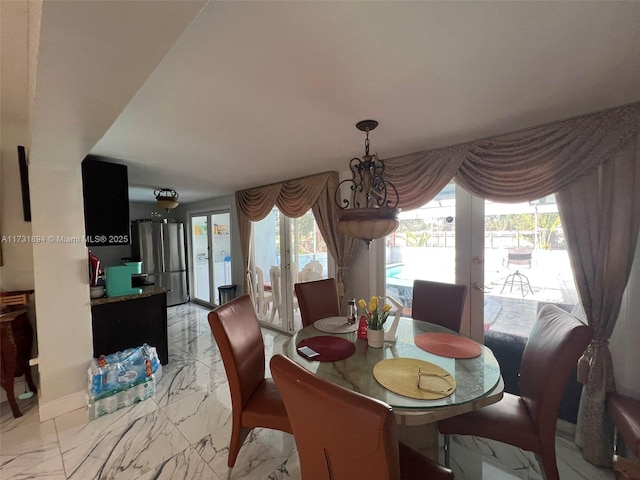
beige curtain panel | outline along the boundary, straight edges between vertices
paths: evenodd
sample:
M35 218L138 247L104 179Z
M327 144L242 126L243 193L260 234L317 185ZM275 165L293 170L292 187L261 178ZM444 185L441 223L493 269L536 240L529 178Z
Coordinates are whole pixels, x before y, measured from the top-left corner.
M346 312L347 302L345 296L348 274L348 268L359 245L355 239L346 236L338 230L334 205L334 195L338 182L338 174L333 171L236 192L236 199L240 236L245 269L248 274L250 257L251 223L265 219L275 204L287 217L296 218L301 216L311 209L319 229L326 243L329 252L338 265L337 280L341 311ZM248 287L245 277L245 292Z
M490 138L385 160L386 168L385 175L398 189L402 209L411 209L426 204L453 178L463 188L479 197L502 202L520 202L534 200L556 192L562 222L567 238L570 259L580 297L586 312L589 325L594 329L594 339L586 353L592 364L584 390L577 429L586 433L579 438L585 459L596 465L610 466L612 437L604 409L606 392L616 390L608 343L619 313L622 296L627 284L637 242L640 219L640 150L638 146L640 127L640 102L628 105Z

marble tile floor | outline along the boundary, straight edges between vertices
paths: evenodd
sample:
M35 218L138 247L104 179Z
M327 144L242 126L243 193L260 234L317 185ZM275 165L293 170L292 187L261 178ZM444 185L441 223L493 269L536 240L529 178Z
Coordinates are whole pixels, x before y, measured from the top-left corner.
M169 364L165 366L155 397L89 422L84 408L41 423L39 419L36 398L18 401L24 416L14 420L6 402L0 405L0 476L1 480L18 479L77 480L100 479L206 479L221 480L227 478L227 452L230 433L230 398L224 370L217 347L212 338L206 317L208 310L193 304L169 307ZM472 437L453 437L452 442L452 461L456 479L478 480L525 479L542 479L533 455L505 445ZM280 480L301 478L294 439L291 435L266 429L255 429L241 449L231 479ZM598 469L585 462L572 442L559 436L556 445L561 479L614 480L611 470ZM280 351L288 336L264 329L266 358Z

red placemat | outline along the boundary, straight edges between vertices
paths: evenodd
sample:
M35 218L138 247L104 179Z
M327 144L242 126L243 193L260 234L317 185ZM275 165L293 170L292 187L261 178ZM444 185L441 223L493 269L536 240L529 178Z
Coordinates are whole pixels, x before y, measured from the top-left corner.
M316 336L301 340L296 346L296 348L307 346L320 354L308 360L313 360L329 362L340 360L350 357L356 350L355 344L343 338L331 336Z
M414 342L420 348L428 352L438 355L453 358L473 358L478 356L482 353L482 349L480 345L474 341L466 337L445 333L424 333L415 337Z

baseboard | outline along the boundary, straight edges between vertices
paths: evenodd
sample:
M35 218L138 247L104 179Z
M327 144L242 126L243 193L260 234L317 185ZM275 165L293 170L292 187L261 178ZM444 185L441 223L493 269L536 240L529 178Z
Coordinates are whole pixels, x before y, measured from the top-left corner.
M556 426L556 433L565 437L569 437L572 441L575 437L576 431L576 425L570 422L564 420L558 419Z
M43 404L41 398L39 401L39 406L40 422L43 422L52 419L80 408L86 407L86 397L85 392L81 391L57 399Z

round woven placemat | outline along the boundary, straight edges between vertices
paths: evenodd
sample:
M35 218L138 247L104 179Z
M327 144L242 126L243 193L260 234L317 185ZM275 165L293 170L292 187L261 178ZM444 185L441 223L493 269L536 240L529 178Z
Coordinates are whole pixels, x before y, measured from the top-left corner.
M463 336L437 332L429 332L415 336L414 343L421 349L440 356L463 359L478 357L482 352L482 347L477 343L469 338Z
M455 379L444 369L432 363L421 360L408 358L394 358L380 361L373 367L373 375L380 384L391 391L409 398L431 400L443 398L448 396L455 391L457 385ZM422 376L420 384L423 388L418 388L418 369L424 374L430 374Z

